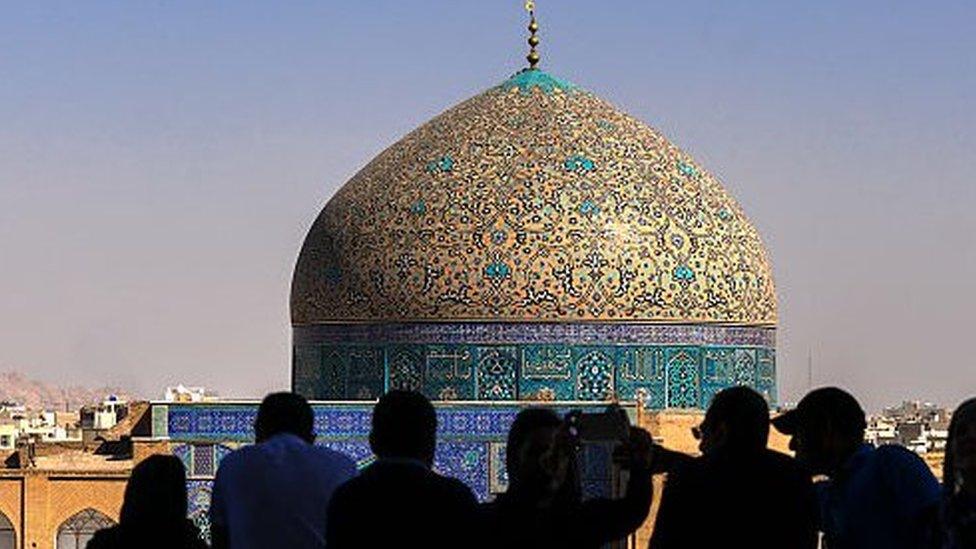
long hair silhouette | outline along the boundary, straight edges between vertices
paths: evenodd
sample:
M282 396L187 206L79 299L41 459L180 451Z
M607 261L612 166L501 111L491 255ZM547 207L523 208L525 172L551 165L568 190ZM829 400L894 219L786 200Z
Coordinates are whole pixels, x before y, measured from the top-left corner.
M963 428L976 421L976 398L971 398L959 405L953 414L948 431L949 434L944 457L943 476L943 485L950 493L955 492L961 479L957 478L957 474L954 457L959 433Z
M125 491L119 522L124 526L131 525L147 526L157 524L162 525L177 524L185 520L187 513L187 496L185 467L176 456L156 455L148 458L137 465L133 470Z

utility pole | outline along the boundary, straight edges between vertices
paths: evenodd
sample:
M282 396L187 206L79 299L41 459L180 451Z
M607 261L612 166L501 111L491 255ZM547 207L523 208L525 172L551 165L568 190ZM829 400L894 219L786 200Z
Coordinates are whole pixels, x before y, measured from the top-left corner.
M813 368L812 347L808 347L807 375L807 392L812 391L813 387Z

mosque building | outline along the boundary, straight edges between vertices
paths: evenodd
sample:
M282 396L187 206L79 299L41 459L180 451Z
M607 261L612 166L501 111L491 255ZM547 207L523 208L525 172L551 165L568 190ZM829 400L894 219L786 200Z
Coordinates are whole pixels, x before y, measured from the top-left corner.
M340 189L324 208L306 238L295 270L291 301L294 340L293 389L316 400L373 400L387 389L412 389L440 401L514 402L637 400L650 409L705 407L715 392L730 385L749 384L775 402L775 345L776 301L770 267L758 234L736 202L708 172L654 130L585 90L531 67L434 118L380 154Z
M329 200L308 233L295 268L291 297L293 333L292 389L313 401L318 442L347 453L363 467L373 460L367 440L372 402L389 389L419 390L435 402L440 421L436 469L461 479L483 500L505 490L504 441L514 414L529 404L593 411L617 401L665 443L666 417L674 417L682 430L692 422L680 420L681 411L700 412L718 390L734 385L750 385L776 404L775 330L778 310L770 265L759 235L741 208L712 174L655 130L584 89L539 69L537 25L532 17L529 67L427 122L374 158ZM174 453L188 466L192 517L205 527L212 480L223 456L251 439L257 401L151 402L132 443ZM609 493L612 482L607 453L593 450L582 459L587 494ZM37 548L55 547L53 531L35 534Z

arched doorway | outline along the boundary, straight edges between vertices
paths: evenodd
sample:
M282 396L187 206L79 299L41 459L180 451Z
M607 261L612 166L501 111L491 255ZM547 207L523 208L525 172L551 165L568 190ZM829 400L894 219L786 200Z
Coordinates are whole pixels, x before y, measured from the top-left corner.
M0 513L0 549L16 549L16 535L11 521L2 513Z
M107 516L96 510L89 508L79 512L65 520L58 528L56 544L56 549L84 549L88 542L98 530L109 527L114 526L115 522Z

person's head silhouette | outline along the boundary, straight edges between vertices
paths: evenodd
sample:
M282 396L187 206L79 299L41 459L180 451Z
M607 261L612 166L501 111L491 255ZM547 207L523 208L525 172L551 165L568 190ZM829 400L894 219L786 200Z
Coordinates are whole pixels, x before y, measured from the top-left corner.
M699 447L703 454L707 455L720 450L743 451L752 451L764 449L767 445L769 430L769 410L765 398L754 390L744 386L723 389L713 397L702 423L694 433L699 440Z
M314 413L305 398L297 394L288 392L271 393L265 397L260 405L254 427L256 440L259 444L276 435L285 433L294 435L310 443L314 443Z
M573 444L564 422L554 411L544 408L527 408L518 413L509 431L506 448L506 470L509 482L509 491L531 499L540 499L561 496L568 498L575 497L574 452Z
M437 419L435 411L429 400L420 393L409 391L395 390L382 395L374 409L372 419L372 428L369 439L372 450L381 459L408 459L417 460L430 467L433 463L436 444Z
M951 493L956 493L964 491L976 499L976 398L971 398L957 407L952 416L950 423L944 460L943 475L944 486Z
M167 455L155 455L147 458L134 467L124 493L124 499L120 514L120 524L125 527L149 527L156 525L163 527L180 524L185 521L187 513L187 496L185 468L178 457Z
M772 424L782 433L791 436L790 449L794 451L798 460L809 468L812 473L831 475L837 472L846 461L863 444L866 425L865 413L856 399L844 390L834 387L825 387L810 392L798 403L797 407L773 419Z

